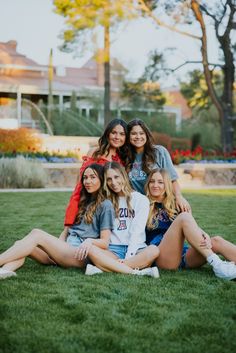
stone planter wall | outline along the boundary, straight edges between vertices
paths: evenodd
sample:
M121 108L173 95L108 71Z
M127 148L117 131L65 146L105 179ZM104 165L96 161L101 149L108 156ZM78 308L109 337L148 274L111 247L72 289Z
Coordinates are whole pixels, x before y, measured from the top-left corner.
M180 184L182 177L182 182L187 181L190 185L195 183L196 184L204 186L218 185L220 186L224 185L231 186L236 186L236 164L230 163L219 164L213 163L200 164L194 163L196 164L182 164L176 167L177 170L180 175Z
M217 185L221 186L225 185L230 186L236 186L236 164L182 164L176 167L179 177L179 182L182 188L192 188L196 187ZM81 163L68 164L52 163L44 163L43 166L47 172L48 178L47 188L64 188L62 187L74 188L77 182L79 174L79 170Z
M43 166L46 172L48 177L48 181L46 187L49 188L62 188L67 187L74 188L77 182L79 174L79 170L81 165L81 163L71 163L67 164L55 163L44 163Z

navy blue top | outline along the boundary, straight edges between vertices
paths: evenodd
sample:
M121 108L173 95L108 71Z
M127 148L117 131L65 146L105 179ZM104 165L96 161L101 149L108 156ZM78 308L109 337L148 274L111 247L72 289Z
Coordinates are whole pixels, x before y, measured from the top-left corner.
M149 230L146 226L146 241L147 245L153 244L155 245L159 245L159 244L168 228L169 228L172 222L169 218L167 213L163 208L162 204L157 202L158 212L154 218L153 217L152 223L154 226L154 228L150 229Z

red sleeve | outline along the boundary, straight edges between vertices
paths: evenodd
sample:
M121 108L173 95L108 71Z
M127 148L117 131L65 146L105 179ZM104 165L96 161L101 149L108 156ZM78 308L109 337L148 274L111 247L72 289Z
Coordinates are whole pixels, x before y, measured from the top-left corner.
M80 192L82 188L82 185L80 181L79 181L76 186L73 192L68 205L66 209L64 223L65 226L69 226L74 224L78 211L78 206L80 199Z
M68 205L66 209L64 223L65 226L69 226L74 224L78 211L78 206L80 199L80 194L82 187L81 181L81 176L83 172L86 168L89 165L94 162L94 159L89 157L83 157L83 161L84 161L80 169L80 173L79 180L73 192Z

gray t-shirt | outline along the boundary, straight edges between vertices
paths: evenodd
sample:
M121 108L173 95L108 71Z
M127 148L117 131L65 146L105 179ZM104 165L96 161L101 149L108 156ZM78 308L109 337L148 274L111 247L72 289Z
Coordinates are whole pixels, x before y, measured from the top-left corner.
M142 161L143 153L139 153L138 155L137 153L131 170L129 173L129 178L134 189L139 192L145 195L144 188L147 178L147 174L142 169ZM172 181L177 180L178 176L173 164L169 153L167 149L164 147L160 145L156 145L155 147L156 153L156 160L154 164L152 165L152 169L158 168L162 168L166 169L169 173Z
M115 215L114 208L110 200L104 200L97 209L93 217L93 222L90 224L85 223L84 219L83 218L80 224L75 224L69 228L68 235L76 236L80 237L82 241L86 239L87 238L99 238L101 230L110 229L111 231L114 227L114 225Z

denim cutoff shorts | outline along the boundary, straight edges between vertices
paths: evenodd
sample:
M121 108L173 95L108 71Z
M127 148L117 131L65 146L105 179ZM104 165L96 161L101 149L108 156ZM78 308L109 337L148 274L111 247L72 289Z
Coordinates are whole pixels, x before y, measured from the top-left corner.
M109 247L109 251L110 251L114 254L120 259L125 259L126 253L127 253L128 245L122 245L114 244L110 244Z
M66 242L70 245L74 247L79 247L82 243L83 242L81 238L74 233L75 234L69 234L66 240Z
M126 254L128 249L128 245L111 244L109 246L109 250L114 254L120 259L125 259ZM139 253L140 252L146 248L144 247L142 248L140 248L137 250L135 255Z

